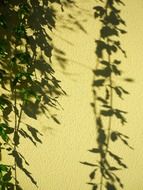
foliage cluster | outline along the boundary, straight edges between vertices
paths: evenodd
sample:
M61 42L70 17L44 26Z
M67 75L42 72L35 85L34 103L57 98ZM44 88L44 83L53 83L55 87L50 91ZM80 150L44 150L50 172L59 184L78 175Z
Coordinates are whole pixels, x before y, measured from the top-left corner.
M60 81L55 78L53 69L51 65L51 59L53 46L52 41L52 29L55 28L56 22L56 13L52 7L54 3L58 4L63 10L63 5L67 5L73 1L67 0L62 3L58 0L30 0L22 1L2 0L0 3L0 160L2 161L2 153L6 151L8 155L12 156L14 161L12 165L2 162L0 163L0 189L5 190L22 189L19 183L17 175L17 167L23 171L37 187L37 183L30 173L26 168L29 164L24 157L19 151L18 149L21 137L29 139L35 146L37 142L41 142L40 138L38 137L40 134L37 129L23 122L22 115L24 114L28 117L36 119L39 114L50 114L49 107L57 107L58 96L65 93L60 86ZM54 121L59 122L55 115L51 115ZM22 121L24 125L21 125Z

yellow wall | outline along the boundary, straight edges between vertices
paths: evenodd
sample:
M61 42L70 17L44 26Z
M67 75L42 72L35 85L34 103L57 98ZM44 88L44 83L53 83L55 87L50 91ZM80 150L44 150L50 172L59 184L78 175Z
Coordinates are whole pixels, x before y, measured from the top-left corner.
M79 7L86 9L82 14L76 14L77 20L87 19L87 21L82 23L87 33L84 32L76 28L74 32L61 27L61 19L58 20L57 29L54 33L54 42L56 46L66 52L67 57L69 61L66 65L66 70L62 69L53 57L54 66L55 68L57 77L62 81L61 85L67 93L67 96L61 97L60 100L63 110L57 111L58 117L62 125L58 125L43 116L40 116L38 121L32 120L32 125L37 127L45 136L40 137L44 144L39 144L36 149L30 142L28 142L24 138L21 143L21 149L25 157L30 163L30 170L37 181L38 182L39 190L89 190L92 188L84 183L89 181L88 175L92 169L79 163L81 161L95 162L93 161L97 159L91 154L87 150L96 146L96 130L94 124L94 117L90 103L92 99L91 85L92 81L92 70L96 62L94 51L95 51L95 45L94 41L97 36L98 30L98 25L92 16L93 12L92 8L96 1L88 0L77 0ZM142 178L143 172L143 164L142 160L143 150L143 128L142 124L143 106L143 94L142 90L143 82L143 66L143 35L143 0L126 0L126 7L123 8L123 16L127 23L127 35L122 38L122 43L126 51L128 56L126 60L123 60L123 65L124 77L129 77L134 79L135 83L122 83L129 91L130 95L126 97L121 106L128 111L127 120L128 118L128 123L124 127L123 131L130 136L130 143L134 148L134 150L130 150L123 146L115 145L115 150L118 149L118 152L124 157L125 161L130 168L119 173L125 185L125 190L143 190L143 182ZM23 190L36 190L36 188L19 170L20 181L23 185ZM64 17L69 11L73 16L74 12L69 10L65 10L65 13L60 13ZM118 100L114 100L119 104Z

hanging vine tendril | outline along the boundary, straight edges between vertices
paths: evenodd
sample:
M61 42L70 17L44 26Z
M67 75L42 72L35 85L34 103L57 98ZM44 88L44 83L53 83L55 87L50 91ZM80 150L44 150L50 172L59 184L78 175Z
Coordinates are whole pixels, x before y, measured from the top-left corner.
M127 168L127 165L123 162L122 158L112 151L110 144L115 141L120 140L126 145L131 148L128 143L128 139L129 137L125 135L118 131L118 129L113 126L113 120L117 120L123 125L127 122L125 116L127 112L119 108L114 105L114 99L118 96L122 100L123 94L130 94L121 86L116 84L116 79L122 75L120 67L121 63L120 56L122 53L126 58L126 52L122 49L120 41L120 35L127 32L121 27L126 25L125 21L121 17L120 12L121 14L120 6L125 4L120 0L99 0L99 5L94 7L94 15L96 19L98 19L101 24L100 35L99 39L95 41L96 43L96 49L95 53L97 57L97 63L95 68L93 72L94 77L93 78L92 88L93 94L93 101L91 104L94 112L96 125L97 135L97 147L88 151L95 154L98 159L97 163L94 164L86 162L83 162L83 164L94 167L94 169L89 176L91 181L88 184L92 186L92 190L117 190L118 187L123 188L124 186L120 179L117 175L117 171L123 168Z

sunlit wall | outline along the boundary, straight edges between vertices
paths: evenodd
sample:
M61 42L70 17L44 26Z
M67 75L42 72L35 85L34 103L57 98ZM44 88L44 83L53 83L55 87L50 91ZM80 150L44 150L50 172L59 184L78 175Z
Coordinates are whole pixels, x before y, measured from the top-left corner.
M96 146L96 128L94 124L94 116L90 104L92 97L91 85L93 76L92 71L96 63L95 48L95 38L98 38L99 27L93 16L93 7L97 1L87 0L77 0L78 7L71 9L67 9L63 12L59 13L56 29L53 33L55 47L65 52L65 56L66 60L65 64L61 66L56 58L56 52L53 52L52 62L56 72L56 76L62 81L61 84L68 96L62 96L59 100L61 107L59 110L55 111L61 124L57 124L44 116L40 116L37 120L28 120L39 129L44 136L40 136L42 143L35 147L25 139L22 139L20 148L30 165L29 167L33 177L37 180L39 190L89 190L92 188L85 183L89 181L89 175L91 168L81 164L82 161L88 161L92 162L96 161L96 157L88 152L87 150ZM143 172L143 164L142 160L143 156L143 128L142 124L143 106L143 94L142 90L143 82L143 51L143 4L142 0L132 1L134 0L125 0L126 6L122 8L122 14L127 24L127 34L121 39L123 46L127 53L127 58L122 60L123 77L119 80L130 93L121 103L119 99L115 100L116 104L119 104L128 112L127 119L128 121L122 130L130 137L130 144L134 147L134 151L115 143L115 147L124 158L125 162L128 166L128 169L121 171L119 174L125 186L125 190L143 190L143 182L142 178ZM25 190L35 190L37 189L24 174L19 171L20 182ZM82 27L75 23L71 24L67 19L68 13L75 17ZM128 83L124 82L124 78L130 78L134 79L134 83Z

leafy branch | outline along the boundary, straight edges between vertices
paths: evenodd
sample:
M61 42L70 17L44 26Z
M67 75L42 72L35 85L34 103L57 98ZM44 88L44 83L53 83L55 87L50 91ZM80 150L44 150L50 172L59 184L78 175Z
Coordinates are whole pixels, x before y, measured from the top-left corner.
M32 126L25 123L27 130L23 127L23 114L30 118L37 119L38 114L47 114L51 115L49 111L50 107L56 108L58 103L57 97L65 94L60 85L60 81L54 77L55 72L52 67L51 64L52 51L53 47L51 34L56 22L56 13L52 6L55 2L63 9L64 4L68 4L71 3L65 0L63 4L58 0L54 0L40 1L40 5L38 0L32 1L18 1L4 0L0 2L0 80L0 139L0 160L3 161L3 151L7 151L7 156L12 156L14 161L11 166L2 162L0 164L0 190L6 190L10 189L19 190L23 189L19 183L18 179L17 168L19 168L30 179L33 184L37 185L36 181L27 169L29 164L24 157L19 151L20 141L21 137L26 138L32 142L35 145L42 142L40 138L39 139L40 132ZM53 120L59 123L58 119L54 116L52 116ZM48 32L46 32L45 27L47 27Z

